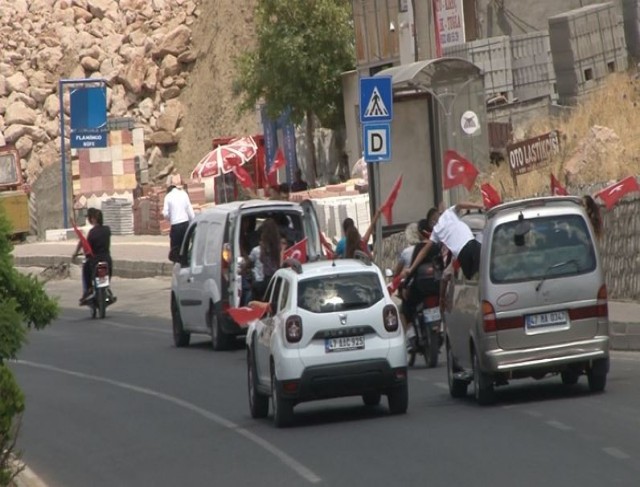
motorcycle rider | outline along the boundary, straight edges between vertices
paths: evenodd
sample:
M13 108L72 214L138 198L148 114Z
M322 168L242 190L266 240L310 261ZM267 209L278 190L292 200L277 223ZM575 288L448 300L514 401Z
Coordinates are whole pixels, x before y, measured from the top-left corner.
M404 282L402 293L403 300L402 305L402 312L408 323L413 323L417 306L423 301L426 296L433 295L439 296L440 292L439 274L443 268L441 244L432 244L423 260L416 268L411 277ZM418 221L418 230L423 240L414 247L411 261L412 267L425 246L430 242L431 233L438 216L438 210L432 207L427 214L427 218ZM408 330L408 337L411 348L414 334L413 326Z
M91 255L86 257L82 270L83 288L83 294L79 301L81 305L86 303L93 293L92 281L94 269L98 262L102 261L107 262L109 270L109 277L111 278L113 269L110 251L110 246L111 232L110 227L103 224L103 216L102 211L96 208L89 208L87 212L87 218L92 227L87 236L87 239L92 251ZM72 261L78 256L82 247L82 242L79 242L72 257ZM115 296L110 296L111 301L115 301Z

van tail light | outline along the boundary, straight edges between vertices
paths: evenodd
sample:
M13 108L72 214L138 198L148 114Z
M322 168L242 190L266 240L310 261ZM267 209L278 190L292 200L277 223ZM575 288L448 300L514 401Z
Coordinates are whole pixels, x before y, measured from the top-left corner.
M608 295L607 288L604 283L600 288L597 295L597 314L598 318L608 319Z
M289 343L297 343L301 340L303 331L302 328L302 321L300 316L294 315L287 318L285 325L285 332L286 338Z
M222 252L221 256L223 265L226 267L228 267L231 261L231 248L230 244L226 243L225 243L222 248Z
M394 305L386 305L383 310L383 319L384 327L387 332L394 332L398 330L399 324L399 319L397 309Z
M96 277L101 278L105 278L108 274L108 265L103 262L99 262L97 266L96 273Z
M491 303L485 300L486 301L482 301L483 328L485 332L497 332L497 323L496 316L494 308Z

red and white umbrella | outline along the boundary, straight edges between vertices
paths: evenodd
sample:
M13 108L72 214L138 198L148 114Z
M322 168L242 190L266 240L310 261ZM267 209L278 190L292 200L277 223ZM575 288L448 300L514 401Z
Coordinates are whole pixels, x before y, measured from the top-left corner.
M200 178L207 177L217 177L222 173L226 174L243 165L254 157L257 152L257 145L251 136L232 140L229 144L220 146L209 152L196 166L191 174L192 178L196 177Z

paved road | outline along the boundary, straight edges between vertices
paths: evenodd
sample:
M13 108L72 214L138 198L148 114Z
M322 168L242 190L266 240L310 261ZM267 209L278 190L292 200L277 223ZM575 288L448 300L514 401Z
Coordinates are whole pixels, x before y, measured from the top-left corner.
M204 338L186 350L172 347L167 307L168 279L148 279L115 282L120 299L104 321L89 321L87 310L74 307L79 283L65 280L48 284L51 291L62 296L63 315L51 328L30 335L30 342L13 368L28 398L20 445L29 464L51 487L217 485L299 486L317 484L336 486L441 486L482 485L520 487L545 485L636 486L640 477L640 354L616 352L606 394L589 395L584 377L576 388L564 388L558 379L520 382L498 392L499 403L482 409L469 400L453 401L447 393L445 368L411 370L409 413L405 416L389 416L385 407L365 408L357 398L299 405L296 427L277 431L268 420L251 420L246 399L244 350L214 353Z

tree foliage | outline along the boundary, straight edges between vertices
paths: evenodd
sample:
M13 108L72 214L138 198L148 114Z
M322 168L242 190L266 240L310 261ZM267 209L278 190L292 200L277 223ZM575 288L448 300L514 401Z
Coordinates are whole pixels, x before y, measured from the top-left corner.
M304 117L311 113L318 117L323 125L330 128L343 124L342 116L341 73L354 68L354 34L349 0L261 0L256 10L257 43L255 48L237 59L236 89L243 95L242 108L252 110L259 101L266 101L270 114L274 117L290 108L293 123L300 123Z
M10 227L4 213L0 210L0 486L8 485L19 470L12 463L12 456L18 431L17 417L24 411L24 397L13 376L3 359L14 359L24 342L28 327L42 328L54 320L58 312L58 304L47 295L42 284L34 277L21 274L14 268L11 254Z

